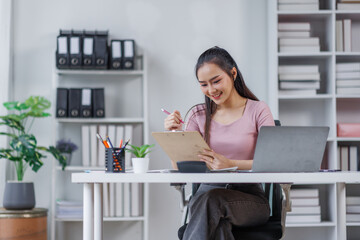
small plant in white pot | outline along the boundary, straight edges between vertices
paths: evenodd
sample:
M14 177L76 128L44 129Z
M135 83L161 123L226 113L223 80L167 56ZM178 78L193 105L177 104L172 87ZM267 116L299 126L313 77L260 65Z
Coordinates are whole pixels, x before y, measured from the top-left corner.
M154 144L151 145L147 144L143 145L138 147L138 146L133 145L129 144L130 148L126 148L126 151L130 152L136 157L132 158L132 164L134 172L135 173L146 173L148 169L149 163L149 158L145 156L151 152L150 148L154 147L156 145Z

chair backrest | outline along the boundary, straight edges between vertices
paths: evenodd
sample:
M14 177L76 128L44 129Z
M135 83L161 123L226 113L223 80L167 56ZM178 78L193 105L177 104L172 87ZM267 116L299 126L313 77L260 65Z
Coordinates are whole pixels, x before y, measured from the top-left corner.
M276 183L265 183L265 195L269 201L270 206L271 210L271 216L269 220L272 221L281 221L282 211L282 199L283 201L282 189L281 185ZM274 120L275 126L281 126L281 124L280 120Z
M280 184L276 183L265 183L265 190L264 188L266 198L269 200L270 210L271 208L271 217L270 215L269 221L281 221L282 213L282 203L283 199L282 188Z

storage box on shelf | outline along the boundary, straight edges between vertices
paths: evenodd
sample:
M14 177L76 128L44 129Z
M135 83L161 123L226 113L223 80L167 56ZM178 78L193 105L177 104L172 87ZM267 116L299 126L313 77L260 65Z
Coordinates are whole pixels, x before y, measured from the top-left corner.
M56 118L54 125L54 141L62 138L70 139L79 146L79 150L73 153L71 165L62 172L59 166L53 166L52 188L51 235L52 240L73 238L70 232L75 231L74 226L82 229L81 207L70 203L82 202L82 185L71 184L71 175L74 171L97 170L105 170L105 148L96 136L97 132L104 138L108 135L114 146L119 146L121 138L124 144L129 138L132 144L138 145L148 143L149 126L147 116L147 86L146 61L145 56L137 56L135 70L54 70L53 87L55 93L58 87L69 88L104 88L105 98L105 118ZM103 184L103 204L105 225L116 225L111 232L122 237L132 236L136 239L148 239L148 211L147 207L148 195L148 184ZM126 168L130 168L130 153L126 153L125 158ZM56 209L60 208L62 214L56 216ZM124 222L131 222L131 228Z
M360 35L360 11L355 8L347 10L337 10L337 3L346 1L328 0L273 0L268 3L269 9L269 51L268 56L270 80L269 89L269 104L275 117L281 120L283 126L289 125L312 126L321 125L330 127L329 136L321 168L341 169L342 165L339 148L344 146L344 150L353 156L360 145L360 137L346 137L337 135L337 123L360 123L360 93L356 93L357 87L358 75L360 71L360 47L358 39ZM320 189L321 210L321 223L299 223L288 225L291 230L287 229L285 239L331 239L335 240L352 239L360 232L359 225L352 223L350 230L346 226L345 201L344 186L338 186L330 184L325 186L312 185L304 187L311 188L315 187ZM349 170L355 170L357 159L347 160ZM356 196L360 196L358 185L350 186L357 191ZM293 87L288 82L302 83ZM284 75L284 71L291 71L289 75ZM344 52L344 45L348 44ZM313 6L304 6L309 3Z

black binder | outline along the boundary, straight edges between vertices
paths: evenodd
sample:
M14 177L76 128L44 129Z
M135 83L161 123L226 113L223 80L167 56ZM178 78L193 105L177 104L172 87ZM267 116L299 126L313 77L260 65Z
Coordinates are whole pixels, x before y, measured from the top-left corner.
M68 89L64 88L57 88L57 92L56 113L56 117L59 118L64 118L68 116Z
M56 60L56 67L59 69L65 69L69 68L69 63L70 59L69 52L69 38L71 34L71 31L61 30L60 31L58 38L57 36L57 41Z
M82 35L82 31L76 31L72 30L72 32L70 36L70 49L70 68L74 68L77 69L81 68L82 60L82 40L81 42Z
M108 40L108 31L96 31L96 33L94 37L94 43L95 63L95 67L98 69L107 69L108 63L108 48L107 44Z
M105 116L105 103L104 92L104 88L95 88L94 87L92 97L93 95L93 117L98 118L104 118Z
M82 52L83 56L83 62L82 67L85 68L91 69L94 68L95 64L94 44L94 39L95 31L84 31L83 36L82 42L83 50Z
M68 106L68 117L73 118L78 118L80 117L80 113L81 95L81 89L74 88L70 88L72 89L69 89Z
M80 117L87 118L93 117L92 116L92 89L88 88L83 88L81 91L81 100L80 113Z
M123 40L123 65L122 63L123 69L134 69L135 67L135 41L133 40Z
M121 69L122 67L122 48L123 50L122 41L120 40L111 40L110 51L110 69Z

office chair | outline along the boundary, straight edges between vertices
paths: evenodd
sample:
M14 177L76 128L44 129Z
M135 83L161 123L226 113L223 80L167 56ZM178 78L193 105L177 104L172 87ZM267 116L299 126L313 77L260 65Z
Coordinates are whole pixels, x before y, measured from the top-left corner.
M263 186L266 198L269 200L269 204L271 209L271 215L267 223L258 226L248 227L241 227L233 226L232 232L236 240L278 240L283 237L285 232L285 228L286 212L292 211L291 210L289 195L291 184L265 183ZM180 240L182 239L185 230L187 225L188 211L187 204L189 203L190 199L196 192L200 185L199 183L192 183L192 193L188 200L185 199L185 184L170 184L173 186L180 192L181 196L181 207L185 212L183 218L184 225L178 229L178 236ZM275 119L275 125L280 127L280 121Z

